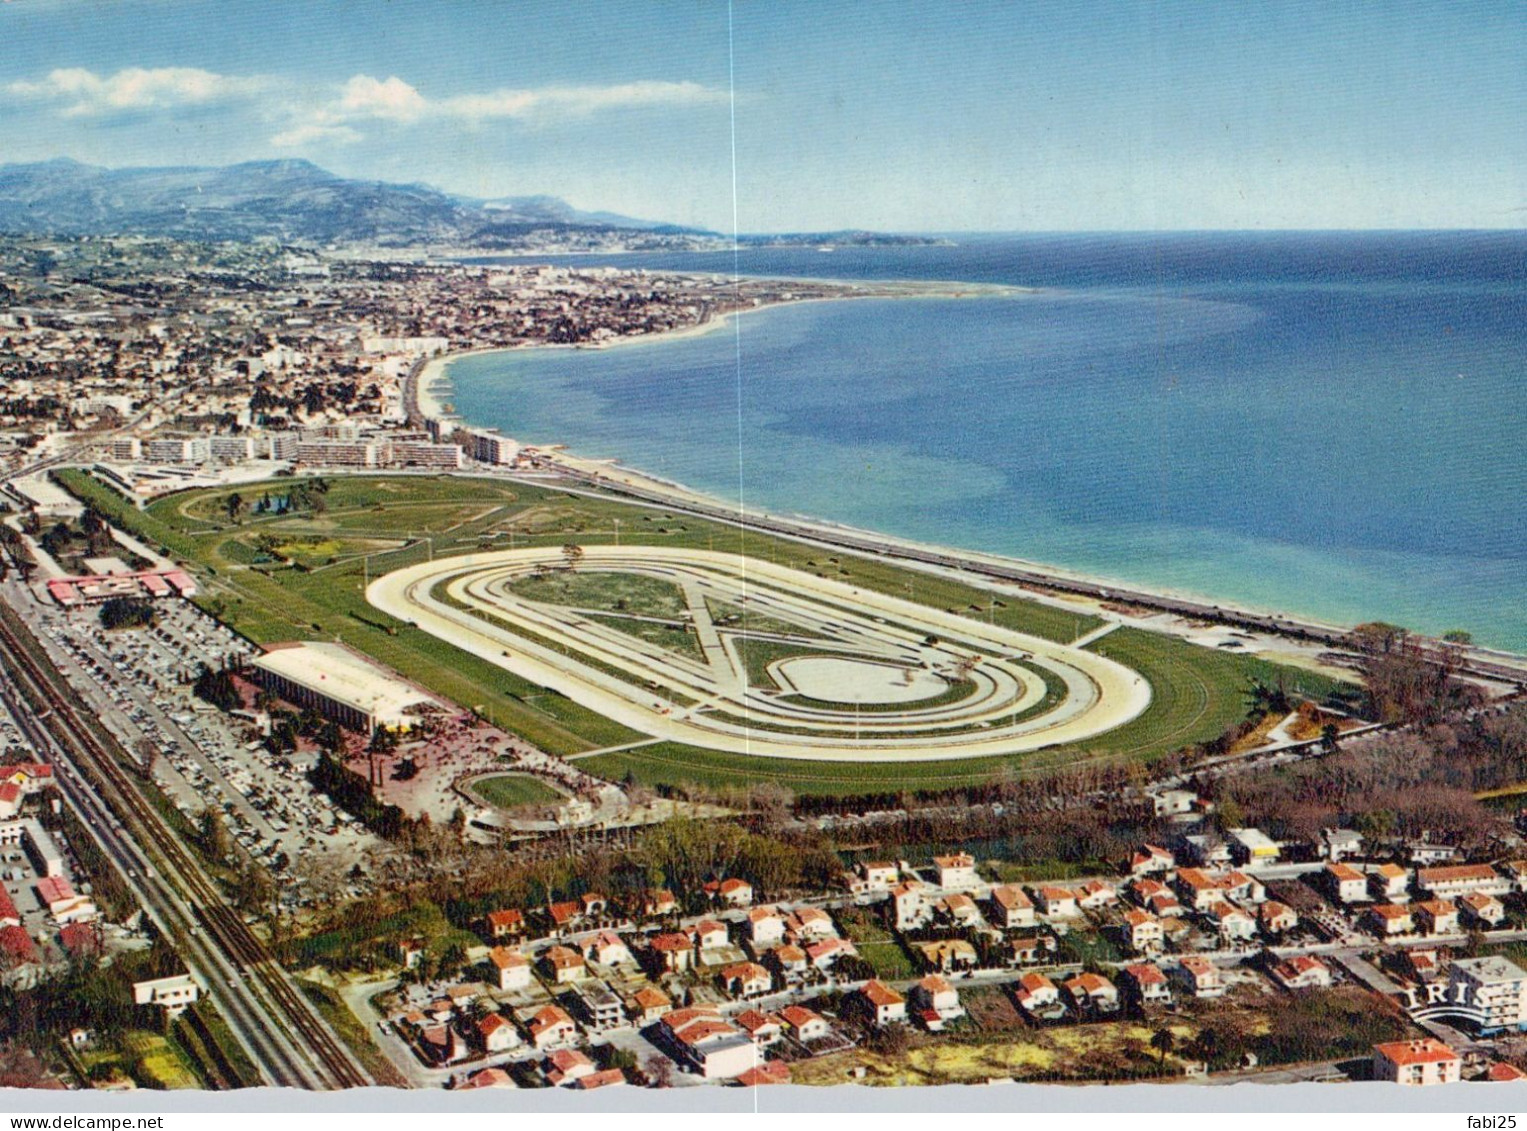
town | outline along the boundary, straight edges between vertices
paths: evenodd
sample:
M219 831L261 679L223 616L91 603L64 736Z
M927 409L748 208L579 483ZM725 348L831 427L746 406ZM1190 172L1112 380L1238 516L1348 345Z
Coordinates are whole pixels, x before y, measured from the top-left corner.
M667 495L456 419L435 369L447 353L535 345L590 346L694 327L756 305L891 293L896 288L531 265L352 259L289 247L114 238L0 240L4 575L0 942L7 1000L42 1022L6 1033L7 1072L28 1084L111 1089L253 1086L475 1088L1128 1081L1383 1080L1412 1085L1521 1078L1527 1053L1527 852L1511 806L1527 757L1522 669L1513 658L1374 624L1344 634L1142 597L968 573L935 557L917 572L830 530L760 524L749 552L822 580L825 602L846 577L940 606L940 631L907 633L875 608L764 606L765 589L680 601L641 571L642 548L668 540L706 552L742 531L682 492ZM649 739L562 689L425 641L418 625L366 601L382 573L466 554L531 554L518 585L608 626L652 663L685 663L754 626L786 657L835 634L863 649L955 649L962 631L1030 633L1029 665L1094 644L1132 679L1145 757L972 769L951 782L914 767L883 789L799 771L782 786L756 761L642 761ZM795 692L792 742L828 693L778 681L781 659L737 653L717 678L737 696ZM1011 669L1009 716L1056 708L1072 689L1042 668ZM953 694L988 677L985 657L953 653L916 694ZM854 705L836 725L907 737ZM1207 705L1192 715L1165 692L1197 678ZM836 672L862 677L836 642ZM911 673L882 693L910 697Z

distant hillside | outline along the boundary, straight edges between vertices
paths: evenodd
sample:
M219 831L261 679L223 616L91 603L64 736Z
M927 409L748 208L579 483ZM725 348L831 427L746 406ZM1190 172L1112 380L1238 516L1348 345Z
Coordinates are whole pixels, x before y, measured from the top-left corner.
M730 240L713 232L603 212L582 212L556 197L541 195L479 200L452 195L428 186L345 179L304 160L255 161L225 167L137 168L110 169L58 158L42 163L0 165L0 233L63 235L137 235L211 241L269 239L300 245L464 248L511 251L711 250L730 245ZM853 245L928 243L920 238L851 231L742 237L748 246Z
M367 244L398 247L432 245L516 248L533 237L539 242L619 239L620 233L673 234L715 237L708 233L603 213L582 213L553 196L534 196L486 202L451 195L425 185L347 180L302 160L257 161L219 168L104 168L62 159L42 163L0 166L0 232L70 235L134 234L204 240L245 240L261 238L308 244Z

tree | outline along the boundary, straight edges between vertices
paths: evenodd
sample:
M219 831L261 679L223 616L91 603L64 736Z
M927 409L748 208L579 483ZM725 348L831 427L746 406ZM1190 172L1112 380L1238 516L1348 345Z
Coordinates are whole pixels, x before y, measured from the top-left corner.
M211 857L219 861L225 860L232 849L231 839L222 815L219 811L209 806L203 811L199 820L199 836L202 847Z
M1327 722L1323 727L1321 734L1321 748L1324 753L1329 754L1335 753L1339 748L1339 729L1336 724Z
M644 1066L645 1073L651 1082L654 1088L665 1089L673 1087L674 1071L674 1063L668 1058L658 1054L653 1054L646 1059Z
M575 543L570 542L563 545L561 552L568 571L573 572L584 557L584 549Z
M225 499L225 509L230 521L238 522L246 506L243 496L238 492L233 492Z
M1153 1033L1150 1039L1150 1047L1158 1052L1158 1063L1164 1067L1164 1062L1166 1055L1175 1049L1176 1039L1171 1029L1165 1026L1160 1026Z

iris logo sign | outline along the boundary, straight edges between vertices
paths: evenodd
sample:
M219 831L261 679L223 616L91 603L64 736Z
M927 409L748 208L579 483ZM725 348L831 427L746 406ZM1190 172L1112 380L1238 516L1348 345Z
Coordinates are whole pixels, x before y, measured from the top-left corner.
M1422 987L1423 993L1414 987L1408 987L1401 992L1400 1001L1410 1015L1416 1020L1453 1019L1469 1022L1482 1027L1488 1019L1485 1010L1473 1001L1472 987L1464 983L1449 985L1434 983Z

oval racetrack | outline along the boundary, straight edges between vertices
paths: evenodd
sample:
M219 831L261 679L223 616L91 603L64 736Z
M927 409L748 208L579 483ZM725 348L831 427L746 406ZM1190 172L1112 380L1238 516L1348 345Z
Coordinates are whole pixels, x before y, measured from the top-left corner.
M564 555L555 547L480 553L410 566L378 578L366 591L371 604L385 612L636 730L661 738L717 750L780 758L882 762L971 758L1076 743L1128 722L1150 705L1151 687L1138 673L1094 653L748 557L676 548L588 546L575 570L580 574L629 574L664 581L682 593L691 648L673 650L619 630L609 610L577 608L527 599L522 583L539 572L566 570ZM715 622L716 605L745 608L771 631L749 630ZM750 675L745 649L768 648L781 657Z

